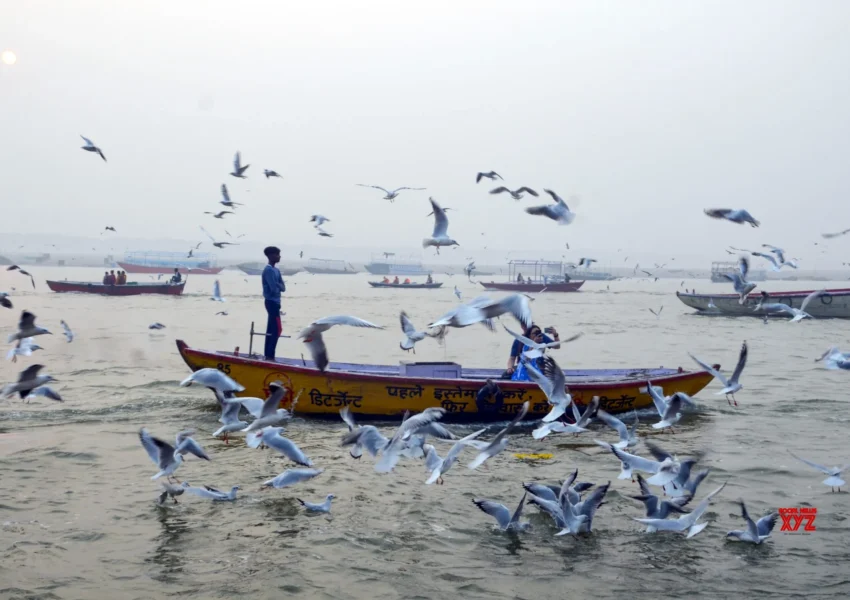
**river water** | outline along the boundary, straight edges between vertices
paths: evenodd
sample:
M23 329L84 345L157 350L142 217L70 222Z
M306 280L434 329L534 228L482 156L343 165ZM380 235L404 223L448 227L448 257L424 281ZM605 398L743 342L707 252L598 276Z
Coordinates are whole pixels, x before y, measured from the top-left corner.
M562 336L582 331L584 338L553 354L564 368L693 366L686 352L733 369L742 340L751 349L737 408L728 406L714 382L698 396L700 411L687 416L673 434L655 432L645 417L639 431L681 457L703 450L711 473L697 493L698 499L723 482L729 483L702 518L711 524L693 540L672 534L646 535L632 517L643 517L636 484L616 479L619 462L592 442L594 437L614 441L613 432L599 429L579 437L554 435L536 442L525 427L512 437L509 449L475 472L465 468L474 455L468 450L439 486L426 486L423 462L404 459L391 475L376 474L370 457L355 462L339 444L343 423L293 420L286 432L325 472L317 479L282 490L259 491L261 482L294 465L275 454L247 449L240 438L227 445L209 436L218 426L214 397L205 389L177 387L188 371L175 349L175 338L205 349L247 349L249 322L266 323L258 278L227 270L220 275L225 305L209 301L213 277L191 276L183 297L144 296L120 298L50 293L43 279L100 280L102 270L33 267L38 289L17 273L0 273L0 290L12 291L15 309L0 312L3 335L13 331L22 307L58 335L40 337L44 350L15 364L2 361L2 382L14 381L19 370L37 361L55 378L65 402L0 400L0 598L108 599L277 597L334 598L550 598L775 597L838 598L850 595L850 511L847 493L833 493L820 483L825 476L791 458L787 450L828 466L849 462L847 376L812 361L830 345L846 343L850 323L843 321L784 322L695 316L675 299L675 290L726 291L726 285L686 280L588 282L579 294L543 294L532 304L536 323L557 326ZM288 278L284 305L286 334L330 314L351 314L388 326L384 331L335 328L325 335L332 360L389 364L410 358L399 349L398 313L403 308L420 327L455 305L454 284L469 298L479 293L463 276L441 276L443 290L372 290L366 276L296 276ZM534 529L515 538L494 530L494 521L471 503L472 497L496 500L513 509L522 494L521 481L556 482L578 467L580 480L612 485L590 535L555 537L555 524L531 506L525 512ZM191 427L213 460L189 460L178 472L179 479L224 488L242 485L237 502L217 504L184 494L177 505L155 506L159 485L149 479L156 471L137 439L142 426L168 441L181 429ZM509 337L474 327L450 332L445 349L428 339L417 346L418 360L454 360L469 366L503 366L509 351ZM753 517L781 507L816 507L816 530L806 535L775 531L760 547L726 542L725 531L743 527L736 499L744 499ZM295 497L316 501L334 492L332 516L305 515ZM306 349L295 340L281 340L277 355L297 356ZM761 283L765 289L812 289L812 283ZM514 453L554 453L551 460L522 461ZM61 335L60 318L77 333L69 345ZM155 333L146 327L157 320L168 327ZM647 311L665 306L659 320Z

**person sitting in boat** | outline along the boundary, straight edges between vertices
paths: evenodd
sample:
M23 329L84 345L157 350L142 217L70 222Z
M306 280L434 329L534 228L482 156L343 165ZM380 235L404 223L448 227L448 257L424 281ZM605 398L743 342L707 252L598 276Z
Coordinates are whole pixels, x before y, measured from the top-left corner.
M433 282L432 276L429 273L426 279L426 283L428 284L432 284Z
M182 280L182 278L178 268L174 268L174 273L171 279L170 280L171 283L180 283Z
M520 355L531 348L518 340L515 340L511 348L511 354L507 364L507 368L505 373L511 380L520 381L529 381L530 379L527 370L520 359ZM550 343L559 341L559 334L553 326L546 330L554 337L549 337L535 324L533 323L522 335L537 343ZM542 357L534 360L536 363L540 361ZM552 347L556 349L561 347L560 345Z
M108 285L109 283L109 272L107 271L106 270L102 281L103 286L104 285Z
M116 284L118 285L122 285L126 284L126 273L123 271L119 271L117 275L117 279Z
M389 281L388 277L385 276L382 281L382 283L387 284L389 283Z
M115 285L117 280L114 270L110 270L109 278L107 282L108 285Z
M398 276L395 276L394 281L393 279L393 284L398 285L400 283L399 280Z
M408 278L407 277L404 281L404 284L410 284L411 282L412 281Z
M523 277L521 273L519 273L517 277L517 283L524 283L524 281Z

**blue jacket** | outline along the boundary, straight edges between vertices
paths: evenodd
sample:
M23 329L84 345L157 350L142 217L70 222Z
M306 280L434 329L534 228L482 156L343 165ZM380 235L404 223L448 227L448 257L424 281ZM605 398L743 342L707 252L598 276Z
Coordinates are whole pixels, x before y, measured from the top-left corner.
M262 283L264 299L273 302L277 304L281 304L281 293L286 291L285 284L279 269L271 265L266 265L262 273Z

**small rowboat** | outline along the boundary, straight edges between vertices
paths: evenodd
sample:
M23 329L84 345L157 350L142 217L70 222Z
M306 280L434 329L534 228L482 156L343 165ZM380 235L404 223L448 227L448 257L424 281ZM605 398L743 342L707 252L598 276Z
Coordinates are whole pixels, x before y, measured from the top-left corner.
M503 371L495 369L464 368L453 362L402 362L398 365L380 365L332 363L324 374L316 369L311 360L280 358L270 361L252 354L194 349L181 340L176 340L178 351L190 369L214 368L226 373L246 388L242 395L266 398L271 382L279 381L287 390L281 405L290 409L294 394L304 391L295 409L302 416L339 418L339 410L346 406L361 418L397 418L406 411L419 412L430 407L443 407L447 411L444 421L505 421L517 413L526 400L530 403L527 419L540 419L550 408L545 396L535 383L498 380L501 394L489 399L478 398L478 393L489 377L497 381ZM654 406L646 390L647 381L662 387L666 396L681 391L693 396L711 382L712 375L704 371L685 371L680 368L566 370L565 374L574 402L586 406L594 396L600 396L600 407L611 413L621 413Z
M368 284L374 288L393 288L416 289L433 289L440 288L443 284L442 282L424 283L400 283L396 284L394 283L374 282L370 281Z
M118 285L107 285L98 283L46 280L48 287L55 292L71 292L115 296L127 296L148 294L182 295L186 281L178 283L130 283Z
M542 282L534 283L508 283L486 282L479 282L487 291L511 291L523 293L537 293L546 290L546 292L576 292L585 282L582 280L547 284Z
M749 294L743 305L739 303L739 294L693 294L676 292L678 299L685 305L695 309L701 314L729 316L747 316L764 317L764 312L754 310L762 297L758 290ZM806 312L815 318L850 318L850 289L827 289L823 295L809 303ZM808 291L770 292L766 302L783 304L799 309L805 299L813 290ZM775 317L791 318L785 313L767 315Z

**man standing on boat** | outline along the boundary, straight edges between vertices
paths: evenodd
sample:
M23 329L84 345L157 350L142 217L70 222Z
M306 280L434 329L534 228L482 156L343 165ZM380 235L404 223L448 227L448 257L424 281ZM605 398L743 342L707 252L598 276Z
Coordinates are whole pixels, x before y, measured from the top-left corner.
M277 342L282 332L282 326L280 317L281 309L281 293L286 290L280 271L275 265L280 261L280 249L273 246L264 248L264 254L268 259L268 263L263 270L262 277L263 296L268 317L264 353L265 359L274 360Z

